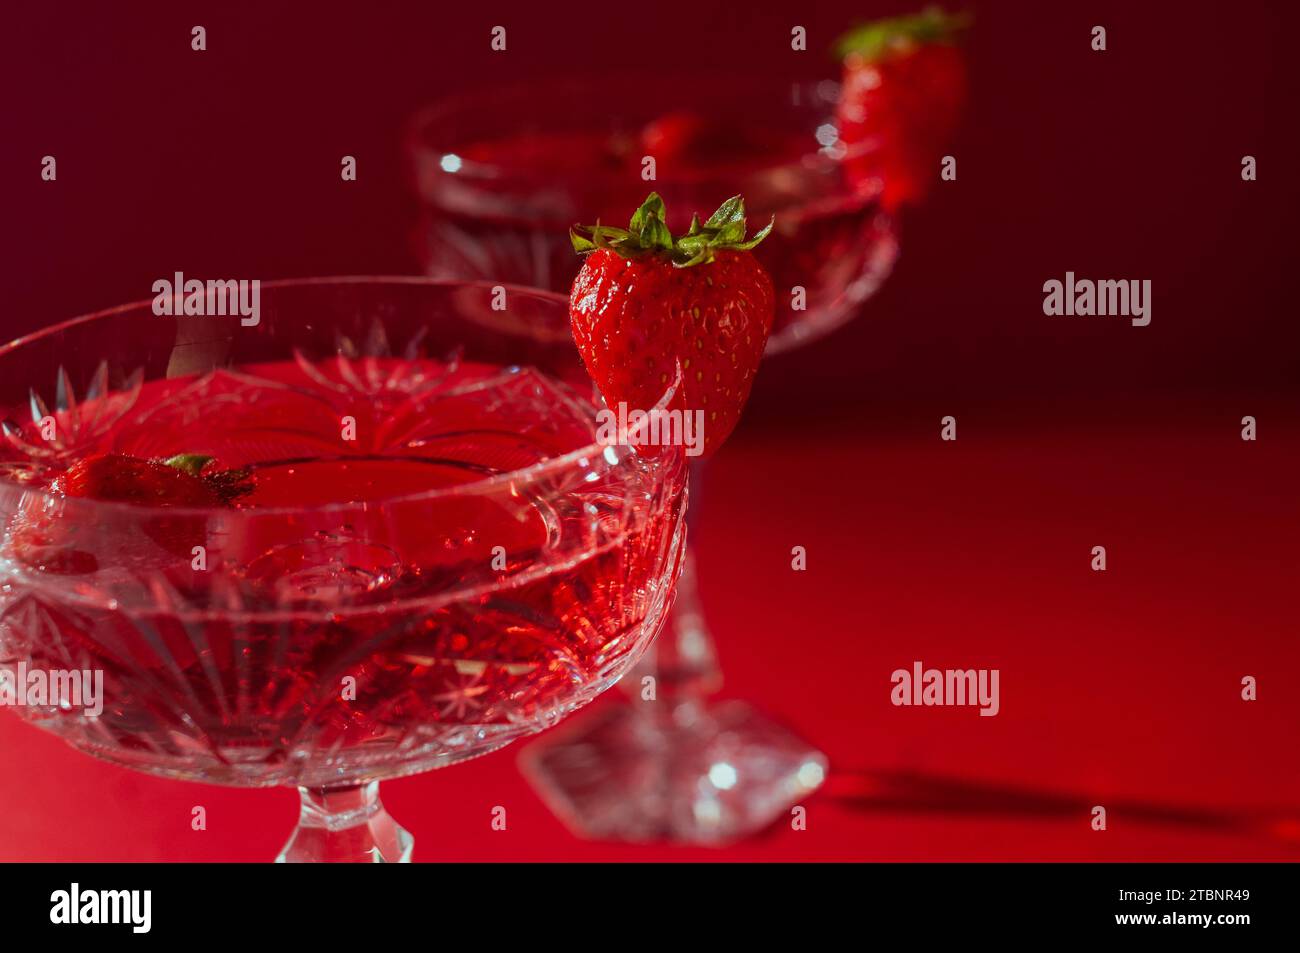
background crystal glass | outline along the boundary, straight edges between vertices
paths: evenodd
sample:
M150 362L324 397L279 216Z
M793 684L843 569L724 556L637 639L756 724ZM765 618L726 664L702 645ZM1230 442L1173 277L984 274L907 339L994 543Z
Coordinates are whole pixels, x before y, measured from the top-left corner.
M407 125L407 159L422 208L414 243L424 272L431 277L507 281L567 293L581 264L568 239L568 228L579 222L623 226L650 190L663 195L673 231L684 231L695 211L704 217L731 195L743 194L754 231L775 215L775 230L754 252L773 278L778 304L768 352L777 352L826 334L848 319L890 273L898 251L893 222L880 206L880 181L851 179L843 170L847 152L837 138L833 121L837 83L756 81L738 85L735 77L666 77L653 83L553 81L458 95L424 109ZM667 154L645 130L666 117L681 117L750 136L723 160ZM654 179L642 178L642 158L656 159ZM791 293L796 286L806 291L801 303Z

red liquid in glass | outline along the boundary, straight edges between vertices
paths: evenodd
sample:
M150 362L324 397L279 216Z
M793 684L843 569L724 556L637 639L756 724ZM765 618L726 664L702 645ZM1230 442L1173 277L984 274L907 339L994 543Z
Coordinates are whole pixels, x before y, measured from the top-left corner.
M0 549L0 664L104 671L105 707L99 719L53 708L27 712L80 747L144 769L240 784L326 784L434 767L485 752L564 713L612 684L652 635L643 623L659 619L675 570L681 500L623 447L558 464L539 481L508 476L593 444L595 408L538 370L421 360L341 360L321 363L284 362L145 383L131 406L78 453L109 451L155 458L190 452L213 456L221 467L248 467L255 487L229 511L199 512L52 502L35 496L12 517ZM30 485L46 485L59 470L16 463L11 472ZM203 546L206 565L196 570L192 546Z

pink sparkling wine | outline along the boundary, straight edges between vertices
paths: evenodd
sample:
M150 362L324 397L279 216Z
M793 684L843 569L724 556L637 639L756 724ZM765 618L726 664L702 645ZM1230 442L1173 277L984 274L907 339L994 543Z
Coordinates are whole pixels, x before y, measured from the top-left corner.
M663 480L663 459L650 451L595 445L596 409L580 393L539 370L454 360L375 358L313 362L301 358L155 380L60 411L65 426L87 435L74 456L51 461L23 451L39 445L38 422L9 426L5 491L17 499L0 540L0 665L104 671L104 710L98 718L53 705L24 712L87 751L151 771L226 783L330 785L437 767L488 751L559 718L613 683L652 637L669 597L682 541L680 483ZM155 508L62 497L42 491L76 459L99 451L162 459L182 453L215 457L210 467L247 470L252 489L223 509Z

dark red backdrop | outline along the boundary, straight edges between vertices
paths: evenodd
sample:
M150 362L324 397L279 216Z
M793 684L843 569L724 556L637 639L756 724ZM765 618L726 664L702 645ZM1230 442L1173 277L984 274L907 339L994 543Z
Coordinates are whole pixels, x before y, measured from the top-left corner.
M1295 585L1300 463L1300 330L1291 288L1297 196L1295 8L1260 4L974 4L973 97L958 144L959 178L905 218L899 268L860 319L830 338L766 365L741 432L717 463L700 534L706 593L733 693L762 701L825 746L839 772L834 791L852 789L851 768L874 771L865 806L826 794L810 802L810 831L782 832L726 852L607 847L572 841L517 778L510 750L447 772L389 784L389 806L419 836L422 858L1293 858L1284 809L1300 803ZM539 75L589 75L637 58L653 74L724 62L751 73L830 74L820 48L853 19L900 8L867 0L856 4L667 3L634 14L537 5L327 4L44 4L9 10L0 37L0 208L5 209L0 334L12 336L76 314L147 296L153 279L173 272L260 277L414 271L407 238L414 219L398 146L402 120L429 98ZM6 716L0 717L0 859L259 859L273 854L293 820L289 792L238 792L156 780L97 764ZM889 672L913 661L1002 668L1003 714L988 720L967 711L895 709L888 704ZM1065 274L1152 279L1153 323L1140 330L1119 319L1050 319L1041 314L1042 282ZM1283 824L1252 835L1210 830L1212 823L1138 825L1138 807L1168 818L1173 807L1243 808L1282 805ZM941 811L890 801L879 771L960 781ZM1105 835L1089 831L1084 804L1122 804ZM1103 543L1112 555L1107 575L1088 572L1088 551ZM497 23L509 29L508 53L490 53L487 33ZM940 415L959 417L959 443L938 442ZM509 832L490 832L488 810L511 805ZM1237 700L1241 675L1260 678L1259 702ZM1237 439L1242 414L1260 418L1258 443ZM809 547L809 572L788 571L792 544ZM789 50L792 25L806 26L813 52ZM339 181L341 155L358 156L359 181ZM209 831L189 831L191 805L208 807ZM39 180L44 154L58 157L58 182ZM1107 26L1109 50L1090 51L1092 25ZM1258 156L1259 181L1240 180L1244 154ZM209 50L190 51L189 29L206 26Z

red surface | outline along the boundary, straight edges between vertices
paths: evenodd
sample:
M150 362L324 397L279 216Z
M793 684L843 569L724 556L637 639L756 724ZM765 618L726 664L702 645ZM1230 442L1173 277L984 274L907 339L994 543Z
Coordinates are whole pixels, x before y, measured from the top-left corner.
M983 413L960 417L957 443L940 442L937 421L894 418L848 442L832 430L740 440L716 461L701 533L702 584L728 677L727 694L758 700L822 745L831 758L835 792L853 789L852 771L903 771L970 784L1019 788L1022 796L1069 795L1088 805L1069 816L1037 816L1016 797L1005 801L1008 817L982 815L974 791L957 809L934 813L908 807L854 811L829 794L810 798L808 831L783 830L726 851L587 844L569 837L519 777L511 748L445 771L385 784L388 808L415 834L421 859L1295 859L1300 843L1130 821L1120 804L1134 801L1157 808L1273 808L1300 803L1300 774L1291 751L1300 713L1300 650L1294 637L1299 420L1272 423L1257 444L1241 442L1232 417L1209 407L1111 426L1062 428ZM8 859L254 860L272 857L294 821L295 799L288 791L238 791L147 778L85 758L9 716L0 728L7 763L32 769L7 773L0 788L0 855ZM918 660L939 667L999 667L1002 711L989 719L968 708L895 708L889 703L890 672ZM1092 832L1086 807L1108 805L1109 830ZM1240 677L1259 679L1259 701L1240 701ZM808 547L808 571L790 570L790 546ZM1107 545L1108 572L1090 571L1090 549ZM208 831L188 829L194 805L207 808ZM506 807L508 830L491 830L491 810Z
M826 794L809 800L809 830L780 832L725 851L592 845L570 838L517 776L513 751L387 786L387 805L417 837L420 859L1297 859L1295 841L1138 823L1115 806L1294 809L1300 800L1296 547L1300 516L1300 323L1295 320L1290 258L1297 215L1295 9L1257 4L1219 5L978 4L968 120L956 147L960 178L903 221L903 259L864 317L833 337L764 366L743 425L713 466L701 533L703 588L729 680L727 691L782 715L828 751L841 790L854 770L914 772L963 784L948 810L854 809ZM397 129L417 104L458 89L616 63L628 49L661 50L663 69L681 70L730 42L750 68L816 76L825 61L788 51L789 27L802 20L815 48L853 18L899 5L818 5L816 11L692 3L694 28L683 32L671 6L656 19L556 19L541 8L377 7L329 14L319 6L233 4L200 15L162 3L115 8L35 5L7 13L0 67L13 96L1 114L0 196L8 239L0 282L6 335L142 296L160 274L254 277L412 270L406 235L415 214L401 180ZM0 859L269 859L281 845L296 815L290 792L222 790L148 778L94 762L0 711ZM999 667L1002 713L891 707L889 673L918 659L938 667ZM1105 318L1053 319L1041 314L1042 282L1065 273L1153 280L1152 326ZM973 784L1023 788L991 798L1016 809L1008 817L974 810L989 800ZM510 52L493 60L486 33L498 21L510 27ZM1094 55L1086 43L1093 23L1107 24L1111 49ZM210 52L189 52L188 27L207 21ZM1109 831L1089 830L1089 804L1111 805ZM59 157L59 183L39 182L40 155ZM338 181L340 155L358 155L359 182ZM938 419L957 416L959 441L939 442ZM1259 417L1259 441L1239 440L1241 415ZM1108 546L1109 571L1089 571L1091 546ZM1077 799L1081 812L1054 816L1051 794ZM1240 181L1243 154L1259 157L1260 181ZM808 572L788 568L793 544L809 547ZM1259 678L1259 702L1239 700L1244 674ZM190 831L190 809L207 807L208 831ZM508 831L490 830L495 805L508 808Z

